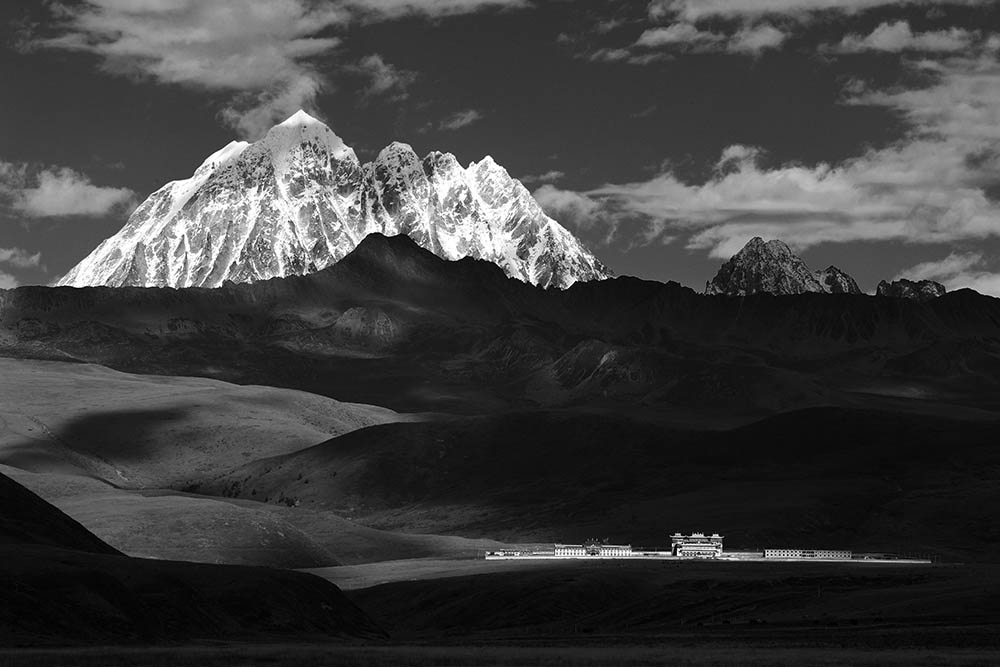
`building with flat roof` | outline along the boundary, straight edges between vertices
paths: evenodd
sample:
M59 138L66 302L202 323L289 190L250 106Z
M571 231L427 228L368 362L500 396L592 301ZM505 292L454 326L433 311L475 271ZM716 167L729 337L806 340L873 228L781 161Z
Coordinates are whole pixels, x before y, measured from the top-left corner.
M598 557L613 558L630 557L633 553L631 545L615 545L603 543L595 541L591 541L584 544L555 544L553 554L557 557Z
M697 532L687 536L677 533L671 535L671 555L682 558L720 558L723 551L723 537L717 533L710 535Z
M848 560L852 559L853 555L852 551L846 550L799 549L779 548L775 549L765 549L764 556L767 559L817 559L840 560Z
M559 544L554 544L554 555L557 557L581 557L587 555L585 547L581 544L577 545Z

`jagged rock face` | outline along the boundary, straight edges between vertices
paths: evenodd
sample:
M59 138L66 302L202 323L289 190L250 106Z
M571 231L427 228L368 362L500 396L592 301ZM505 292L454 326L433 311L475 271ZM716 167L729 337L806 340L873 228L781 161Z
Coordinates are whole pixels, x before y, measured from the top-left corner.
M912 281L905 278L890 282L882 280L877 287L877 296L914 299L919 300L927 300L939 297L945 294L947 290L942 284L930 280Z
M779 295L799 294L812 292L821 293L825 291L823 286L801 259L794 254L786 244L778 240L764 241L760 237L756 237L721 267L718 273L706 286L705 294L716 295L742 296L758 293L767 293Z
M835 266L831 266L824 270L816 271L815 276L823 288L827 293L836 294L844 293L851 294L862 294L861 290L854 279L849 275Z
M451 154L433 152L421 161L408 144L394 143L383 150L372 163L361 165L354 151L322 123L301 111L274 128L259 143L233 142L207 159L190 179L170 183L151 195L133 214L121 232L106 240L58 283L67 286L124 286L217 287L228 281L240 283L314 272L339 261L370 233L407 234L423 247L448 260L470 257L495 262L510 276L539 286L567 287L575 282L607 278L612 273L563 227L543 213L528 191L489 157L464 169Z

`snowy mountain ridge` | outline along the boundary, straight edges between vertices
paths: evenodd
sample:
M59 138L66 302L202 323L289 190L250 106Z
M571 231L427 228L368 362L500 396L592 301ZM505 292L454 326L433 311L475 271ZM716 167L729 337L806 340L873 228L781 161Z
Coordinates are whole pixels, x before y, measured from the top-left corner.
M318 271L340 260L370 233L405 234L425 248L448 260L470 257L494 262L513 278L541 286L565 288L575 282L607 278L612 273L567 230L545 214L525 187L489 157L463 168L451 153L432 152L421 160L409 145L394 141L369 164L361 164L354 151L326 125L300 110L255 143L233 142L208 157L189 179L169 182L137 208L121 231L103 242L58 283L65 286L123 286L218 287L227 281L248 282Z

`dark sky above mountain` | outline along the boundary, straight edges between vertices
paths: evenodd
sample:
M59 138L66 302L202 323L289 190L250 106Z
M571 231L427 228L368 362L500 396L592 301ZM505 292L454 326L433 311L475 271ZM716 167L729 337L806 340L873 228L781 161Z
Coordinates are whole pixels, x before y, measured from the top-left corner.
M0 287L52 282L123 225L134 205L168 181L188 177L204 158L236 137L253 139L300 107L322 118L366 160L392 140L407 141L421 154L433 149L454 152L463 164L490 154L530 188L549 213L578 235L617 272L702 287L722 262L754 235L784 239L816 270L834 262L871 292L879 279L905 275L1000 295L1000 8L995 0L593 0L64 0L13 0L0 6Z

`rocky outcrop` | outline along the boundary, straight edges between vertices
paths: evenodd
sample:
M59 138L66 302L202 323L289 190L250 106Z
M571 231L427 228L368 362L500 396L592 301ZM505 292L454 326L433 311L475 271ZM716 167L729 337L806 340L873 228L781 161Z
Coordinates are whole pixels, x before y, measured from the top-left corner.
M884 297L904 298L920 300L927 300L936 298L945 294L947 290L942 284L929 280L912 281L907 279L900 279L890 282L882 280L877 287L877 296Z
M802 260L794 254L786 244L779 240L764 241L761 237L754 237L741 250L722 266L714 278L707 283L705 293L712 295L742 296L759 293L786 295L814 292L821 293L825 291L823 286Z
M833 294L863 294L855 280L849 275L835 266L830 265L827 269L814 272L825 292Z

